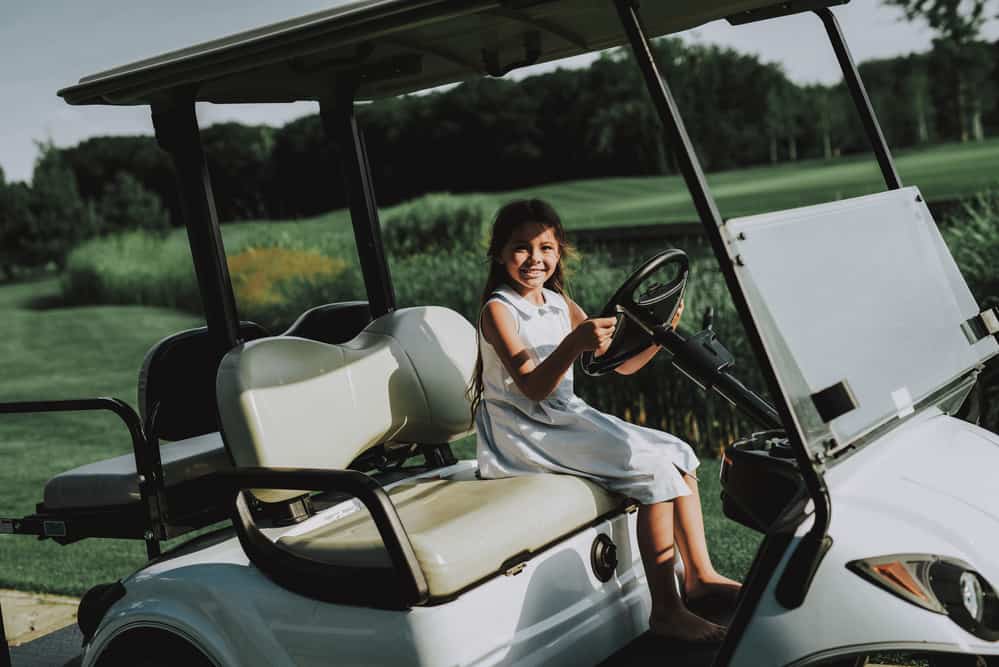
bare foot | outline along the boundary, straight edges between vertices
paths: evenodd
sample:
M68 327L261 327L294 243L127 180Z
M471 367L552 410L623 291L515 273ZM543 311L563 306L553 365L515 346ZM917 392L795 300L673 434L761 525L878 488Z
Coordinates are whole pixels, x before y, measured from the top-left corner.
M706 620L682 607L676 607L666 612L654 613L650 618L650 632L656 636L664 639L697 642L719 642L724 639L726 630L724 627Z
M716 573L694 581L684 586L687 604L695 604L700 601L714 600L735 607L741 587L740 583Z

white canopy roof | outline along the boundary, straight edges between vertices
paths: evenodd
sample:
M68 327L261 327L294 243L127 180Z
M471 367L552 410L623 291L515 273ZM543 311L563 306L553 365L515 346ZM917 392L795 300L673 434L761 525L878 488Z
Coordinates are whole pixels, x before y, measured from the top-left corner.
M166 101L179 92L194 93L196 100L223 103L276 102L318 100L331 95L337 81L360 78L359 100L406 93L487 74L497 75L513 67L554 60L619 45L626 41L613 0L346 0L329 9L157 56L82 78L79 83L58 92L70 104L140 105ZM846 0L801 0L778 2L771 0L656 0L643 3L640 11L647 34L652 37L688 29L716 19L770 13L791 13Z

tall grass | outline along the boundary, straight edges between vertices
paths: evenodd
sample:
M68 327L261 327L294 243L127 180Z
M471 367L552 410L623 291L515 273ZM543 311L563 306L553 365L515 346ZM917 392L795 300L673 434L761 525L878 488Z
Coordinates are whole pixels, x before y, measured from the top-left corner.
M945 225L942 232L974 295L982 308L999 306L999 217L999 190L992 190L980 194L966 203L962 212L958 214ZM999 358L989 361L980 382L982 394L982 425L994 432L999 432Z

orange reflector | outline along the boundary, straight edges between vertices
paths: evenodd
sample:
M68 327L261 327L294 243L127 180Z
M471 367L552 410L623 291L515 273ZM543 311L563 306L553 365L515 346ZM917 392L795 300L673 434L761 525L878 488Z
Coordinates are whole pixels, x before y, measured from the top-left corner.
M906 567L899 561L891 562L872 566L873 571L887 581L901 588L920 599L929 602L929 598L918 583L912 576Z

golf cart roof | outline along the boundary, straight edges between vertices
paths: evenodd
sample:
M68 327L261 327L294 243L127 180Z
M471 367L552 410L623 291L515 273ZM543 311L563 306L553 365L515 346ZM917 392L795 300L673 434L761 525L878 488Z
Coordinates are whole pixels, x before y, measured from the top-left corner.
M221 103L251 103L317 100L330 96L339 82L358 80L357 99L369 99L408 93L484 75L499 76L514 68L582 54L627 43L613 3L588 0L509 1L493 0L353 0L337 2L329 9L156 56L82 78L79 83L58 92L70 104L142 105L168 102L179 93L194 100ZM770 0L674 0L646 3L641 7L646 32L650 37L668 34L727 17L737 21L812 9L846 0L806 0L792 4Z

